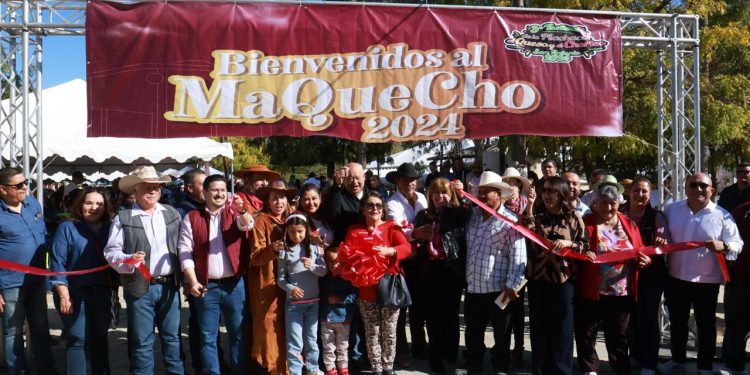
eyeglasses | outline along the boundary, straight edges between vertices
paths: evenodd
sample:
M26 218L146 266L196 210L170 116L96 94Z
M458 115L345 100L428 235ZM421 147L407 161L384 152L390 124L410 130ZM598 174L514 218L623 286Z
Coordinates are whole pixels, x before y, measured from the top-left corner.
M379 203L366 203L366 205L365 205L368 210L378 210L378 211L383 209L383 204Z
M3 186L16 189L17 190L19 190L23 188L28 185L28 180L25 180L16 184L8 185L10 184L2 184Z
M699 187L704 190L705 190L709 187L712 187L709 184L701 182L692 182L688 184L689 187L693 189L697 189Z

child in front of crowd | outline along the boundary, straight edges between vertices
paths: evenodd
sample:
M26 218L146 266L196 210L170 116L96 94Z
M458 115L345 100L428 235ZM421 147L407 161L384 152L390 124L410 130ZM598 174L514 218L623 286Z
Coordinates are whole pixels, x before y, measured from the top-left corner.
M318 247L310 241L310 227L304 214L295 212L288 216L285 222L285 233L286 249L280 253L277 262L277 285L287 292L285 319L289 370L292 375L302 375L304 370L304 374L317 374L319 351L317 344L317 340L319 305L319 278L326 274L326 266L323 258L319 254Z
M328 269L328 274L320 280L320 294L321 298L320 311L320 331L323 350L323 361L326 371L325 375L349 375L348 366L348 355L350 324L356 309L357 289L348 281L333 275L338 255L336 247L325 251L325 258Z

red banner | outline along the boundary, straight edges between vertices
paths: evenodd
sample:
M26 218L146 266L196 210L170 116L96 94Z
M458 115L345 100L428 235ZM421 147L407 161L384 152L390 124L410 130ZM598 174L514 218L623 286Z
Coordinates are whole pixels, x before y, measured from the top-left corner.
M293 3L152 2L129 4L89 1L86 21L89 136L166 138L204 136L332 136L367 142L475 138L512 134L615 136L622 135L621 37L618 20L613 17L464 8Z

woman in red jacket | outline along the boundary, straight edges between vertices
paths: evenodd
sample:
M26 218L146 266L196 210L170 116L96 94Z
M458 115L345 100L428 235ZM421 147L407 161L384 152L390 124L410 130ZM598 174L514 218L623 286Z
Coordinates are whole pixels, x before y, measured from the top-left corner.
M576 291L574 321L579 368L584 375L596 374L598 367L598 357L594 347L598 329L601 323L604 333L606 346L610 363L617 374L631 374L628 352L628 337L627 333L630 314L637 295L638 268L646 267L650 262L650 257L640 254L635 260L615 263L597 264L586 262L581 265L576 282ZM620 195L624 189L621 185L609 183L599 187L597 200L594 205L593 212L584 218L585 227L590 243L589 249L598 256L606 253L637 249L643 246L640 234L636 225L624 215L618 212Z
M368 356L373 374L392 375L395 356L396 336L396 329L399 312L399 308L382 307L377 304L377 284L359 288L358 306L364 323ZM399 226L390 221L385 221L387 210L384 199L377 191L369 191L362 199L360 204L363 221L348 228L347 241L356 232L367 231L370 235L378 237L383 244L374 247L386 261L389 266L385 273L401 273L399 262L411 255L411 246Z

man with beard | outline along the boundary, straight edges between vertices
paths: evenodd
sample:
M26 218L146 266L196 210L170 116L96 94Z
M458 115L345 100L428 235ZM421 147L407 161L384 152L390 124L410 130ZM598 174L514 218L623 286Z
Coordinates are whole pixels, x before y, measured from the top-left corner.
M179 253L188 293L193 297L192 304L197 315L199 337L202 343L201 357L204 373L218 375L220 371L220 363L217 359L217 344L219 340L219 317L223 314L230 341L230 367L233 374L245 373L245 356L243 352L242 327L244 320L244 311L245 291L243 278L247 260L241 254L241 234L252 226L253 220L241 197L235 196L232 204L227 204L227 179L221 175L213 175L205 178L203 188L205 205L198 209L191 211L182 221L180 230Z

